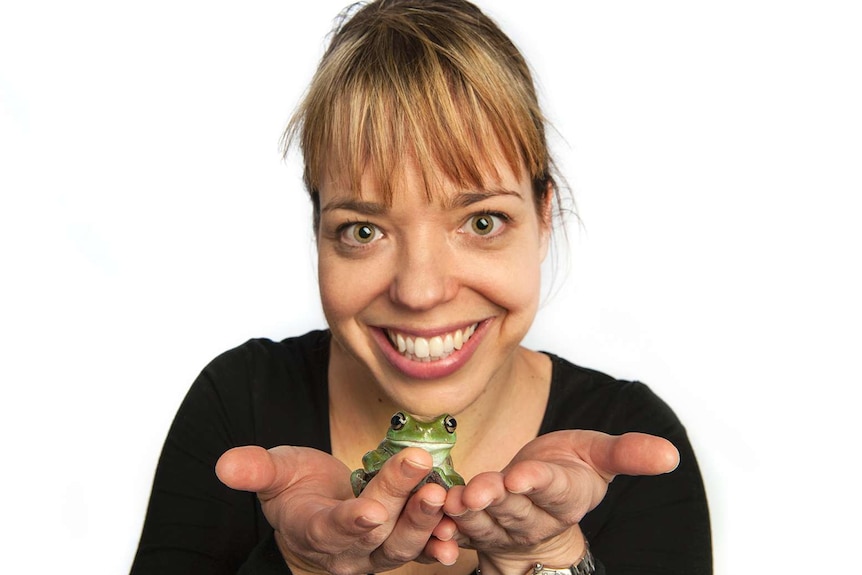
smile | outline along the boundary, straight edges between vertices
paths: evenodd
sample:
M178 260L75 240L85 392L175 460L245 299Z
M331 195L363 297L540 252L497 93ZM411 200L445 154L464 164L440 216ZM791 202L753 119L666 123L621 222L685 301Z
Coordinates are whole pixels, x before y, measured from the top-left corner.
M414 361L429 362L444 359L456 350L460 350L473 334L478 324L473 324L466 328L428 338L409 336L390 329L385 330L387 335L394 348L405 357Z

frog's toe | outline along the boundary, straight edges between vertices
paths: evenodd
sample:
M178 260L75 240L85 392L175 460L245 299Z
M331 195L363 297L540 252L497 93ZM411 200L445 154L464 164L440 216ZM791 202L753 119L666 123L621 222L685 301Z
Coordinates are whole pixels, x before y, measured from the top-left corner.
M363 469L357 469L352 473L350 477L350 481L354 496L358 497L362 491L367 486L368 480L367 475Z
M447 490L454 485L463 485L463 479L460 483L452 481L451 475L445 473L438 468L434 468L428 475L422 483L435 483L442 486ZM455 475L460 479L460 476Z

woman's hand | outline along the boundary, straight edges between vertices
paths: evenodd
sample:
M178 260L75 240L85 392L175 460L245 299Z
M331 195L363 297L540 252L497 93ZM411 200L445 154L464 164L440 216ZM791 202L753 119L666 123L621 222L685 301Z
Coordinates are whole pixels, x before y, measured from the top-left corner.
M235 489L256 492L268 521L273 526L279 549L293 572L330 573L341 575L377 572L392 569L412 560L435 561L450 564L457 558L458 549L455 541L437 542L431 555L423 554L432 531L440 522L447 491L435 484L424 485L413 495L412 490L427 475L432 463L430 455L421 449L408 448L393 456L358 497L354 498L349 481L350 469L333 457L315 449L284 446L268 450L258 447L239 447L226 452L216 464L216 473L222 482Z
M536 560L554 566L568 566L584 554L585 541L578 525L585 514L596 507L606 495L608 485L616 475L654 475L670 472L678 466L679 454L671 443L658 437L637 433L613 436L591 431L559 431L539 437L527 444L501 472L490 472L477 475L466 486L451 488L443 510L451 518L441 522L434 532L436 539L429 541L429 553L434 553L435 544L454 540L479 552L483 574L506 573L525 574Z

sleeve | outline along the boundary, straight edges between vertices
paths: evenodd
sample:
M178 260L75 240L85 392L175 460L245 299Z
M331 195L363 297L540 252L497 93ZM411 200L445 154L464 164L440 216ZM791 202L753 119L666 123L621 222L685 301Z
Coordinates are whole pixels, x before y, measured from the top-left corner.
M634 430L664 437L672 442L680 452L680 464L672 473L654 477L637 477L619 476L611 483L604 501L583 519L582 528L595 556L609 575L661 574L708 575L712 573L711 536L707 501L699 468L685 429L672 410L644 384L627 382L619 397L605 431L616 434Z
M158 464L138 550L131 569L132 575L259 574L291 573L282 559L280 567L270 553L275 547L270 528L263 517L255 494L231 490L217 479L214 470L217 458L229 448L254 443L254 410L248 383L252 374L247 351L239 348L219 357L206 367L194 383L181 405L169 431Z

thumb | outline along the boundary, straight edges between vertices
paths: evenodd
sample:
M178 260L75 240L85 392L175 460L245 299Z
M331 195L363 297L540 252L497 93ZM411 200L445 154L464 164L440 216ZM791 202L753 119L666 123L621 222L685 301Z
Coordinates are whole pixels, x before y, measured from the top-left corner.
M594 468L605 476L625 475L657 475L673 471L679 465L679 453L672 443L662 438L646 434L632 432L617 436L599 434L592 437L587 454L587 459Z
M217 476L224 484L233 489L256 492L261 500L266 501L301 483L315 493L342 499L352 496L348 478L350 471L343 463L329 454L312 448L285 445L266 450L262 447L252 446L237 447L226 452L217 461L215 471Z
M236 447L225 452L216 463L216 475L222 483L233 489L256 492L261 499L266 500L277 495L292 485L312 468L303 464L302 460L308 449L283 445L269 450L253 445L242 447Z
M216 463L215 470L217 477L227 486L237 490L257 492L264 498L269 493L282 491L291 484L294 474L289 471L297 467L289 465L277 465L272 453L259 446L245 446L231 449L224 453ZM284 451L294 449L290 447L277 447L273 451ZM289 453L277 453L280 458L291 458Z

